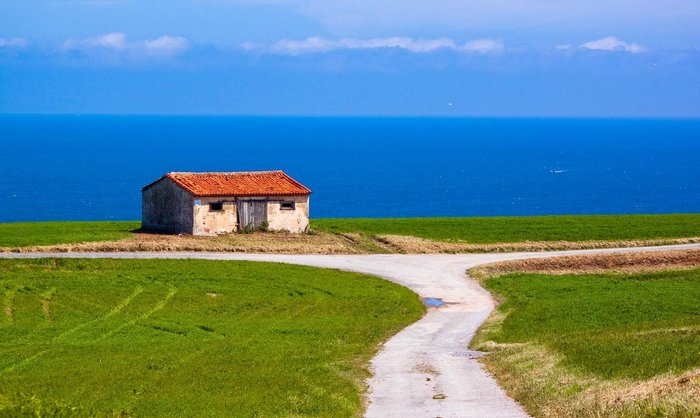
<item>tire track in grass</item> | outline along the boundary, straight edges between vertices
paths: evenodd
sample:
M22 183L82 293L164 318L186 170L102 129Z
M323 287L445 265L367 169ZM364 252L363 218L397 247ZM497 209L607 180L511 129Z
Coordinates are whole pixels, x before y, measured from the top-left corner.
M198 333L207 336L203 339L199 340L197 350L184 350L180 352L173 358L169 358L169 363L165 366L156 365L156 366L173 370L179 369L179 365L184 365L192 362L195 357L206 357L208 352L217 347L217 346L207 343L212 343L217 341L226 340L227 336L209 327L201 325L194 325L187 327ZM170 383L172 377L166 373L159 377L151 386L156 387L164 383ZM132 321L134 325L144 327L142 328L152 330L154 329L146 324L137 324L139 319ZM183 337L189 337L189 335L183 335ZM170 297L174 296L174 292Z
M5 301L3 305L3 310L5 315L11 324L15 322L13 303L15 292L11 290L6 290L4 293L4 297Z
M169 290L168 294L155 305L152 309L145 313L132 320L125 323L104 334L94 341L100 341L105 339L124 329L148 318L153 314L159 311L166 306L168 302L172 299L179 289L171 285L169 286Z
M68 299L74 302L76 302L85 306L90 306L88 307L96 308L102 311L106 311L109 310L107 306L80 298L74 296L70 294L66 293L67 294L62 294L62 298Z
M42 314L48 324L53 323L53 316L51 306L51 298L57 289L53 287L40 294L29 292L30 295L36 298L39 302L42 310ZM23 293L23 287L15 285L15 289L5 293L8 297L4 307L5 314L9 319L11 323L14 323L16 319L15 309L13 304L14 298L17 292ZM18 341L29 338L38 332L42 328L39 326L33 329L24 336L11 340L7 340L0 342L0 346L13 345ZM28 289L25 286L24 289Z
M77 326L65 332L58 336L53 340L60 341L64 339L68 336L88 326L98 322L106 320L119 313L125 308L140 294L144 291L142 286L135 287L133 292L107 313L101 317L88 321Z
M50 343L59 342L69 336L81 329L98 322L108 319L120 312L134 300L139 294L143 292L143 288L139 286L115 307L106 314L100 317L80 324L58 335L50 340ZM10 372L27 365L50 351L50 348L38 352L31 356L0 370L0 374Z
M21 292L22 288L16 285L15 284L14 289L6 289L4 293L5 296L4 311L5 316L7 317L10 323L14 323L16 320L16 315L15 311L14 304L15 297L18 291ZM39 328L35 326L35 328L28 332L25 336L14 339L6 340L0 342L0 347L7 346L12 346L16 345L17 341L28 338L32 336L38 332ZM34 295L35 296L41 300L40 296Z
M40 301L42 309L43 314L45 318L48 323L53 323L53 315L51 307L51 299L57 288L53 287L48 290L38 295L37 296Z

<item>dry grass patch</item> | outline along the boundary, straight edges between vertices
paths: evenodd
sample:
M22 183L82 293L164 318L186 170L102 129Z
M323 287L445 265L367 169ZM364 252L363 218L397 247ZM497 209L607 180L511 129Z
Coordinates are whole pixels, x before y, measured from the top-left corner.
M565 241L527 241L510 243L488 244L475 244L455 242L444 242L403 235L379 235L374 238L385 247L398 253L417 254L463 253L542 251L576 250L581 249L596 249L626 247L658 246L665 245L700 243L700 237L673 239L660 239L627 241L623 240L609 241L581 241L577 242Z
M543 251L646 246L693 243L700 242L700 238L689 238L633 241L584 241L578 242L558 241L536 242L527 241L523 242L494 244L476 244L435 241L418 237L399 235L369 235L361 233L341 233L315 232L308 234L294 234L278 232L257 232L249 234L232 234L210 237L186 235L182 236L140 233L133 233L129 238L116 241L87 242L0 248L0 252L132 252L199 251L224 252L299 254L377 254L388 253L411 254L477 253L490 252Z
M270 253L295 254L350 254L369 253L366 248L346 238L337 235L324 233L310 234L266 233L261 232L249 234L234 234L211 237L184 235L185 236L135 233L130 238L118 241L65 244L46 246L35 246L16 248L1 248L2 252L135 252L144 251L159 252L172 251Z
M354 233L342 233L337 235L349 241L347 242L355 248L366 253L383 254L400 252L391 246L380 240L375 237L364 234Z
M489 373L497 377L499 383L509 395L518 400L531 415L545 417L638 417L643 416L688 417L700 415L700 369L695 369L678 375L669 373L646 380L638 381L627 379L608 381L595 376L576 373L562 366L562 358L544 347L536 344L497 344L483 340L475 347L492 353L480 359Z
M627 273L649 272L672 269L688 269L700 266L700 249L656 251L581 255L513 260L484 265L469 271L472 276L481 279L497 275L516 272L555 274L566 274L616 272Z

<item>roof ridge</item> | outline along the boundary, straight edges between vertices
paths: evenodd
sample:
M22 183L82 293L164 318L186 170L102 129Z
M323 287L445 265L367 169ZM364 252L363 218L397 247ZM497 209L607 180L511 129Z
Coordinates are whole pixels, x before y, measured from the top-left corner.
M279 172L284 173L284 170L259 170L255 171L217 171L195 172L183 172L175 171L166 173L166 175L176 174L199 175L210 175L215 174L213 175L232 174L261 174L274 173Z

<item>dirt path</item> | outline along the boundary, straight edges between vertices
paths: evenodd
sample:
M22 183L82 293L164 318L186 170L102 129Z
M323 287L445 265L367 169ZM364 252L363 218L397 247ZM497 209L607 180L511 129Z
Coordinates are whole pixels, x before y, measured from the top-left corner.
M373 377L369 381L369 405L366 413L367 417L514 417L527 416L522 408L506 395L475 359L479 354L467 349L468 344L477 329L495 307L494 301L489 293L465 275L465 270L481 264L517 259L593 253L651 251L675 249L700 248L700 244L673 246L529 253L468 254L450 255L302 255L195 253L60 253L48 254L30 253L0 254L0 258L68 257L73 258L195 258L199 259L271 261L341 269L377 275L410 288L423 298L438 298L446 302L443 306L431 309L423 318L403 330L386 342L372 362Z

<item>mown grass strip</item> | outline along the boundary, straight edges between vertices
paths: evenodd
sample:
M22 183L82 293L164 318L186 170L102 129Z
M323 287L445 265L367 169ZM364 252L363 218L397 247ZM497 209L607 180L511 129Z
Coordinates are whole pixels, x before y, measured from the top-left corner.
M140 222L128 221L102 221L86 222L34 222L12 223L0 223L0 247L19 247L41 245L48 245L83 242L112 241L131 237L131 231L140 228Z
M457 241L480 244L509 243L527 241L561 241L640 240L696 237L700 236L700 214L672 214L668 215L590 215L499 217L425 218L373 218L313 219L311 225L313 229L333 233L361 233L371 235L404 235L443 241Z
M128 416L359 416L368 365L379 343L420 317L424 310L418 297L407 289L373 276L284 264L190 260L0 260L0 289L11 289L14 321L0 320L0 356L0 415L26 411L64 410L88 411L91 416L125 412ZM46 321L39 296L51 290L52 323Z

